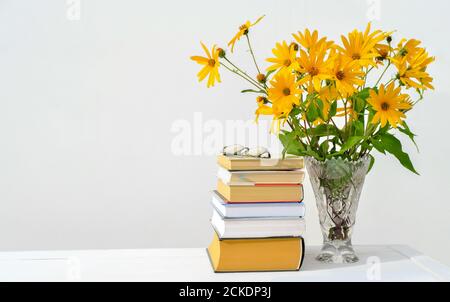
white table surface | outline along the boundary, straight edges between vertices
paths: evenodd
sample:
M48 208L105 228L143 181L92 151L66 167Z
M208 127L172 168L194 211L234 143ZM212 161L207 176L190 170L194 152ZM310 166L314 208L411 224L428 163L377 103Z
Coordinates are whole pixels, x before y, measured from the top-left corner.
M450 269L434 260L406 246L397 246L357 246L356 250L360 258L360 262L356 264L324 264L317 262L314 258L318 251L319 247L307 247L307 251L302 268L299 272L239 273L213 273L205 249L152 249L130 250L91 250L69 251L0 252L0 281L193 281L257 281L409 281L450 281Z

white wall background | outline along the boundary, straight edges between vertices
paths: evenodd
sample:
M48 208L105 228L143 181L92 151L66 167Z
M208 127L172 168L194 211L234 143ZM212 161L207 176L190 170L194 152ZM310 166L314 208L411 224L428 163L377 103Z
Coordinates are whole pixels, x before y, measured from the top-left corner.
M243 21L266 13L266 18L253 33L254 47L259 59L267 57L276 41L290 38L290 33L305 27L316 28L334 39L356 27L364 28L373 7L380 4L379 18L374 24L385 29L397 29L398 36L419 37L437 58L437 62L430 70L435 77L436 91L428 95L409 117L410 124L419 136L420 154L407 142L407 149L421 174L417 177L404 169L393 159L380 156L374 170L368 177L362 196L354 238L355 244L407 244L450 265L450 180L448 154L450 150L448 117L450 110L449 18L450 2L398 0L364 1L351 0L339 1L288 0L280 1L143 1L81 0L81 17L79 21L67 19L67 1L47 0L0 0L0 250L173 247L205 247L211 238L209 201L211 189L215 186L216 159L210 155L175 156L171 151L173 123L179 119L193 122L194 112L200 112L204 120L253 120L254 98L238 93L246 86L230 75L223 74L223 84L208 90L196 81L197 65L188 59L191 54L201 54L199 41L224 45ZM307 244L320 244L321 238L313 196L308 182L306 192L308 232L306 236ZM244 44L239 44L236 62L250 62Z

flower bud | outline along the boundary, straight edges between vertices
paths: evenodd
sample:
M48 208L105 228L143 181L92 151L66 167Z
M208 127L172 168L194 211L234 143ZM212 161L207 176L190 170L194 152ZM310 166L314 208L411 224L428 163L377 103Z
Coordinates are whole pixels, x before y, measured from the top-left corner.
M226 55L226 53L224 49L220 48L218 48L217 51L218 51L218 55L220 58L224 58Z
M403 48L399 51L399 55L403 57L407 55L408 53L407 49Z
M257 103L260 105L266 104L268 103L268 99L267 98L262 96L258 96L257 99Z
M298 51L299 49L299 45L297 44L298 43L292 42L289 47L295 49L293 50Z
M265 83L266 81L267 80L265 75L261 73L256 76L258 77L256 77L258 82L261 83Z
M392 36L387 36L386 41L389 43L393 42L392 41Z

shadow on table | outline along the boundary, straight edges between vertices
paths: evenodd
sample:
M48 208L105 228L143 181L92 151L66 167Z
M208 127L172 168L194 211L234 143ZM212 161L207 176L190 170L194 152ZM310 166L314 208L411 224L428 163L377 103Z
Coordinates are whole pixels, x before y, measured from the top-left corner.
M356 246L355 250L360 259L359 262L351 264L343 264L323 263L316 260L315 258L319 252L319 248L306 249L306 255L301 269L298 276L300 280L306 277L308 281L312 281L323 280L324 277L328 277L332 280L336 281L357 280L378 281L381 279L376 275L383 264L410 261L411 258L419 258L422 254L406 246L396 245L390 246ZM288 281L293 281L296 277L295 272L292 274L276 277L271 281L279 282Z
M343 268L366 267L379 263L383 265L383 263L400 261L411 258L421 256L422 254L406 246L400 245L393 245L391 246L368 246L360 247L356 246L355 250L359 258L358 263L349 264L345 263L341 264L337 264L323 263L316 260L315 258L319 251L318 249L307 252L301 270L304 271L317 271ZM377 250L377 254L373 252Z

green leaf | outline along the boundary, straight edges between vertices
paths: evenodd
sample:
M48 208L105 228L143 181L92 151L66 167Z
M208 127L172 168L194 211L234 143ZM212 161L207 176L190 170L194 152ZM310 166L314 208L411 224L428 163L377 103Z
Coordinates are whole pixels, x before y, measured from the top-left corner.
M322 143L321 142L320 149L321 153L326 155L328 153L329 147L329 142L330 141L326 140Z
M412 172L418 175L420 174L415 170L415 169L410 159L409 155L402 150L402 146L400 141L395 137L388 133L384 134L380 136L380 141L386 151L391 154L395 156L403 166Z
M321 160L320 156L314 151L313 151L309 145L308 145L306 150L304 151L304 155L310 156L315 158L319 160Z
M367 102L363 99L359 97L357 97L356 99L355 97L354 105L355 111L358 113L362 112L364 110L366 103Z
M266 79L268 79L270 75L276 71L277 70L271 70L267 72L266 75Z
M317 102L318 109L323 110L324 106L323 101L321 99L317 98L316 102Z
M313 151L309 145L305 147L301 141L299 141L297 135L296 136L294 132L289 132L285 131L281 134L279 134L279 138L284 147L283 153L283 157L287 154L289 154L299 156L310 156L315 158L321 161L321 157L314 151Z
M360 113L365 110L366 105L366 101L369 96L370 88L366 88L361 91L356 93L352 96L349 98L351 99L353 103L353 107L355 111L355 112Z
M309 122L312 123L319 117L319 113L318 110L314 104L311 104L307 110L306 113L306 117Z
M410 139L414 144L418 152L419 152L419 149L417 144L415 140L416 135L413 133L411 131L406 122L403 122L403 127L398 127L398 130L408 136Z
M355 136L364 136L364 125L362 121L357 120L352 123L352 126L354 129Z
M352 148L361 142L364 138L365 137L359 136L351 136L353 137L349 137L347 141L342 145L340 150L336 153L341 154Z
M371 171L374 165L375 161L374 155L373 157L371 154L368 154L368 155L370 159L370 163L368 169L367 174Z
M279 138L284 147L283 154L288 154L300 156L304 155L304 153L305 149L303 145L298 139L294 132L283 132L285 133L279 135Z
M331 103L329 112L328 117L331 118L335 116L337 111L337 101L335 101Z
M369 97L371 88L366 88L356 94L355 95L355 96L364 100L364 101Z
M241 93L256 93L260 94L261 93L266 93L262 90L259 90L259 91L251 89L244 89L246 90L242 90Z
M383 135L385 134L391 129L389 124L387 123L385 126L385 127L379 129L378 134Z
M338 135L338 129L332 125L326 124L321 124L311 129L309 129L308 133L313 136L323 137L326 136L333 136Z
M371 142L371 143L376 150L383 154L386 154L386 152L384 148L382 143L376 139L372 139Z
M317 99L317 108L318 116L323 120L325 120L325 118L323 114L323 110L324 106L323 101L321 99Z
M290 115L291 116L294 118L298 115L301 114L301 109L299 107L295 107L291 110Z

